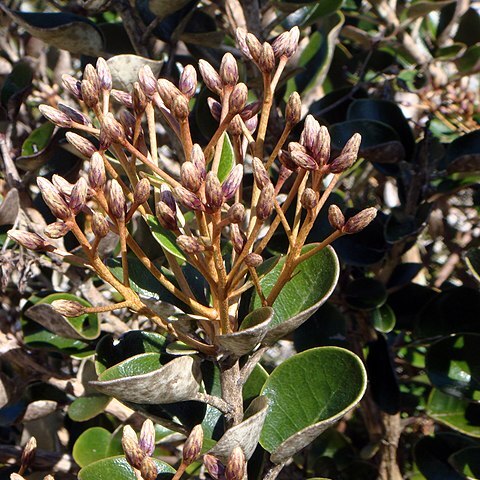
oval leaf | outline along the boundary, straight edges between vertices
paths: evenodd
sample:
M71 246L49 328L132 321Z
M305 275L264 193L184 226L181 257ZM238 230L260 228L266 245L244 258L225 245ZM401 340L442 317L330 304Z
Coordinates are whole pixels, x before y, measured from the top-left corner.
M155 239L162 247L165 250L181 260L185 262L186 258L181 249L177 245L174 233L162 227L156 217L152 215L147 215L147 222Z
M105 408L111 400L110 397L102 395L89 395L91 396L86 396L75 399L70 405L68 409L68 416L73 420L77 422L83 422L91 419L104 412Z
M228 134L225 134L222 149L220 160L218 168L218 173L217 175L220 182L222 183L226 178L235 165L235 157L232 144Z
M157 61L131 54L115 55L108 59L107 63L111 71L113 87L119 89L126 90L128 91L134 82L138 81L138 73L141 67L148 65L152 70L153 74L157 77L159 76L163 61Z
M83 467L106 457L111 437L111 433L106 429L99 427L93 427L83 432L78 438L74 445L72 454L75 461L80 467Z
M391 307L387 303L381 306L372 310L372 322L375 329L380 332L384 333L388 333L392 331L395 326L396 320L395 314Z
M349 351L338 347L319 347L301 353L291 357L274 370L263 387L262 392L269 400L269 409L262 433L260 443L271 455L271 462L282 463L311 442L326 429L341 418L361 400L366 388L366 373L363 364L358 357Z

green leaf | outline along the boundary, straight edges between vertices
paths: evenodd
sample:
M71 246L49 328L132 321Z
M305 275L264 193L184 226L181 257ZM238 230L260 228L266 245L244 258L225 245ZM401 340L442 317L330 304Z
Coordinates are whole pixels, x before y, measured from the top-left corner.
M447 61L456 59L462 56L466 50L466 45L462 43L454 43L454 44L447 46L439 48L436 50L434 55L436 60Z
M371 310L382 306L385 302L387 298L387 292L383 284L377 280L372 278L359 278L349 283L345 292L345 299L350 306L357 309Z
M444 392L454 396L464 397L471 400L480 401L480 360L478 354L480 335L476 334L467 334L463 335L457 335L442 339L431 345L427 351L426 358L426 368L428 376L433 385Z
M47 147L52 135L55 128L55 125L49 122L47 122L39 127L33 130L23 143L22 147L21 156L28 156L36 154Z
M81 469L78 475L79 480L138 480L134 470L128 463L123 455L100 460L89 465ZM166 480L171 478L175 471L171 466L157 459L153 459L157 467L158 475L157 480L164 479Z
M162 227L156 217L152 215L147 215L147 222L151 229L152 234L157 241L162 247L165 250L173 255L177 258L183 261L186 261L186 257L184 255L182 251L177 245L174 233Z
M458 472L465 476L469 479L475 480L480 478L480 446L471 446L454 453L450 456L449 461L454 467Z
M260 443L271 455L272 462L281 463L306 446L330 426L341 418L361 400L366 388L366 371L360 359L350 351L336 347L319 347L295 355L285 361L273 371L261 391L269 400L269 409L262 433Z
M466 74L476 70L480 64L480 44L476 44L469 47L466 51L461 57L457 58L455 62L457 67L461 73Z
M449 144L446 154L446 162L445 167L448 173L461 172L475 172L480 171L480 129L461 136Z
M339 266L338 259L333 248L327 247L306 260L296 267L291 280L285 284L273 305L274 315L269 327L269 331L264 339L265 343L271 342L294 330L311 316L328 298L332 293L337 283L339 272ZM275 266L260 281L264 295L267 297L279 277L286 258L282 257ZM252 310L256 309L261 307L261 300L255 291L252 300ZM305 253L316 245L311 244L304 247L301 252ZM278 256L272 259L267 262L277 262ZM265 269L269 265L264 261ZM299 292L303 293L299 297Z
M106 457L106 453L110 442L111 434L108 430L100 427L93 427L83 432L76 441L73 448L73 457L75 461L80 467L84 467Z
M470 400L463 399L446 394L436 389L432 389L427 406L427 414L435 420L453 429L470 436L480 438L480 405L469 401Z
M450 4L454 2L454 0L439 0L431 1L425 0L421 0L413 3L406 9L405 15L409 21L426 15L431 12L437 11Z
M222 149L218 171L218 177L221 184L226 178L235 165L235 157L232 144L228 135L229 134L225 134Z
M15 64L12 70L5 79L2 86L0 94L0 100L1 104L7 111L9 119L13 119L17 114L20 107L31 88L33 77L33 71L32 67L27 61L22 60ZM2 6L0 2L0 10Z
M83 422L91 419L104 412L105 409L111 399L110 397L102 395L90 395L75 399L68 407L68 416L73 420L77 422Z
M473 276L480 282L480 248L470 248L466 254L465 259L468 267Z
M306 27L318 21L322 17L332 14L340 8L344 0L324 0L321 2L303 2L304 6L294 5L290 5L300 3L288 1L277 2L280 10L288 11L292 8L296 8L286 19L281 25L287 30L292 28L295 26L302 27Z
M148 0L148 6L151 12L158 17L163 18L174 13L182 8L189 3L190 0L178 0L174 2L170 0Z
M376 330L383 333L389 333L394 329L396 321L395 313L392 309L387 303L381 306L376 308L371 312L373 325Z

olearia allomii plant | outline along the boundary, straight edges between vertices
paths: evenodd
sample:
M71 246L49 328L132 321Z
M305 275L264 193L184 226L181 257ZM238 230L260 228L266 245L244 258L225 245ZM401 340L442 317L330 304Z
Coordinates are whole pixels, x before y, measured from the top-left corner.
M275 410L275 401L284 401L276 388L276 378L289 367L296 368L293 357L272 373L246 414L242 389L268 347L306 320L332 292L339 272L336 257L329 244L340 236L361 231L377 214L371 207L346 220L339 208L333 205L328 212L332 233L320 243L304 245L317 217L345 171L356 161L361 139L356 133L336 156L331 155L329 130L308 115L299 141L289 141L294 126L301 121L301 100L296 91L289 96L283 115L284 129L272 150L265 146L275 91L284 68L296 50L300 31L296 28L279 36L273 43L261 43L253 34L237 31L238 46L245 57L256 65L263 80L263 97L249 104L249 86L240 82L237 61L229 52L224 56L218 71L201 59L198 66L205 85L216 97L208 99L209 109L219 125L205 147L193 143L190 128L190 107L197 91L197 73L191 64L183 69L178 86L163 78L157 80L148 66L143 67L130 93L113 89L108 64L100 58L95 67L87 65L82 81L64 75L64 86L82 105L81 111L60 103L57 108L41 105L40 112L57 126L69 129L67 140L88 159L86 173L73 185L55 174L51 181L41 176L36 180L43 199L58 220L45 228L45 238L33 233L11 230L9 236L28 249L53 253L86 267L116 291L123 300L109 306L89 307L72 300L56 300L51 307L66 317L124 309L149 318L164 339L180 342L189 349L188 355L160 359L161 368L147 367L140 373L106 364L95 384L100 391L132 405L167 405L192 400L208 405L221 415L222 435L209 433L209 444L203 445L204 463L212 478L243 479L247 463L259 441L270 455L271 464L265 478L275 478L289 458L360 401L364 389L363 366L357 366L358 388L351 397L327 399L335 407L323 418L317 405L301 422L291 418L294 427L276 436L268 434L272 416L285 416ZM307 264L327 250L332 268L329 286L309 306L301 305L289 318L282 311L292 306L276 303L286 288L301 279ZM172 414L166 419L157 411L151 418L189 436L183 450L183 460L174 477L179 479L187 467L200 456L207 428L202 420L193 430ZM180 305L169 317L163 303L145 297L130 279L130 260L136 259ZM184 159L177 179L167 170L158 154L156 127L159 114L178 138L183 150L177 154ZM150 459L154 447L141 445L132 429L125 431L123 443L127 461L143 479L155 478L160 465ZM134 223L143 218L164 250L164 265L153 262L135 236ZM105 236L118 235L121 275L116 274L98 248ZM283 229L288 239L288 251L281 257L266 258L269 242L278 229ZM340 348L320 352L334 357L311 357L312 377L323 381L315 361L322 363L320 370L336 363ZM84 254L61 251L49 239L59 239L72 231ZM219 375L219 387L215 393L207 388L201 364L210 361ZM205 296L201 299L187 272L194 270L207 286ZM234 155L234 165L225 171L224 154L228 134ZM241 301L252 297L247 317L240 318ZM246 167L254 172L252 188L243 181ZM312 292L297 291L298 298L288 297L293 304ZM144 353L123 361L139 361L152 353ZM322 264L314 264L314 275L322 276ZM356 356L344 350L342 361ZM88 478L87 466L81 478ZM85 221L76 222L79 213Z

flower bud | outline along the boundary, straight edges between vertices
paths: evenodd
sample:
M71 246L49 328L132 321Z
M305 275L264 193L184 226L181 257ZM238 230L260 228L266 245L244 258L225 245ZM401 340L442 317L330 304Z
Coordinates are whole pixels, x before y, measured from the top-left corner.
M305 119L304 126L300 139L300 144L304 146L308 152L313 152L315 148L317 142L317 138L320 132L320 126L318 121L311 115L307 115Z
M81 86L81 82L70 75L66 74L62 74L62 83L65 89L78 99L82 100Z
M151 456L153 454L155 447L155 428L153 423L150 419L146 419L143 424L141 430L139 440L139 447L144 451L147 456Z
M201 58L199 61L199 69L205 84L209 90L220 95L223 90L223 84L222 80L220 76L216 71L211 64Z
M138 444L138 440L136 434L130 425L126 425L123 429L122 442L122 446L128 463L133 467L140 470L144 457L145 459L145 453L141 449Z
M109 112L104 115L103 120L101 125L101 129L104 133L107 139L114 143L119 143L125 139L125 134L124 130L122 126L114 117L112 113Z
M108 65L104 58L98 57L96 64L96 69L97 75L99 80L100 88L105 91L110 91L112 88L112 78L110 70Z
M313 150L314 155L316 160L319 165L325 165L329 161L330 155L330 145L331 141L329 133L327 127L322 125L320 128Z
M176 212L169 207L165 202L159 201L156 206L156 214L159 221L161 225L165 228L169 230L176 230L177 228Z
M337 158L333 159L329 165L329 171L332 173L337 174L341 173L351 167L355 161L356 161L361 141L361 134L355 133L348 141Z
M359 213L348 219L342 229L342 233L351 234L357 233L361 231L365 228L373 221L377 214L377 209L373 207L370 207L359 212Z
M238 67L237 63L235 59L232 54L227 52L223 57L221 63L219 71L220 76L224 85L233 86L237 84L239 78Z
M271 215L274 205L274 189L273 184L269 183L261 190L256 209L256 215L259 220L265 220Z
M88 177L89 183L91 188L98 190L103 188L105 184L107 179L105 169L105 164L102 155L96 151L91 157L90 168L88 173Z
M205 157L202 149L199 144L194 144L192 150L191 157L190 159L199 172L200 178L202 182L206 179L206 168Z
M291 126L296 125L300 121L301 115L301 108L302 108L300 96L297 92L293 92L290 96L287 103L285 113L285 119L287 123Z
M236 29L236 42L239 49L240 49L244 56L250 60L252 59L252 55L250 53L249 47L248 47L246 39L247 35L247 31L244 29L240 27Z
M94 212L93 214L91 227L93 232L96 237L103 238L108 234L110 230L108 222L106 218L101 214Z
M52 239L56 239L64 237L70 230L70 228L65 222L61 221L57 221L46 226L44 230L44 234L48 237Z
M292 172L298 170L298 165L292 160L291 156L288 152L284 150L280 150L278 154L278 156L279 160L283 167L284 167Z
M182 164L181 169L181 182L183 186L192 192L196 193L200 188L202 184L202 180L198 170L194 164L189 161L187 161Z
M250 133L253 135L258 125L258 115L255 115L255 116L247 120L244 121L245 125Z
M345 224L345 218L342 212L338 206L333 204L329 206L328 213L328 219L331 226L336 230L342 230Z
M229 101L229 111L232 113L237 113L241 112L245 105L247 100L248 94L248 90L247 86L243 83L238 83L233 89L230 96Z
M190 99L194 96L196 91L197 85L197 74L195 68L191 65L186 65L183 70L180 76L179 85L179 90Z
M161 78L157 82L157 89L160 96L163 102L167 108L171 110L174 101L176 97L182 94L173 83L166 79Z
M22 471L30 467L34 460L37 448L37 443L35 437L31 437L26 444L23 450L20 461Z
M226 480L243 480L245 474L246 468L246 460L245 456L241 447L237 446L232 451L228 459L225 471L225 476Z
M270 181L270 177L262 161L258 157L254 157L252 161L252 168L255 182L258 188L261 189L267 185Z
M7 236L25 248L35 251L41 251L46 249L51 246L48 242L39 235L35 233L12 229L7 232Z
M214 480L220 480L224 478L225 467L217 458L209 454L205 454L203 457L203 463L209 474Z
M173 212L176 212L177 206L174 195L173 194L171 190L167 187L163 185L160 194L159 200L164 202Z
M178 186L174 188L174 193L178 201L188 208L194 210L199 210L203 211L204 207L199 197L182 186Z
M275 57L274 52L272 46L268 42L264 42L263 44L261 53L258 62L258 66L260 70L264 73L271 73L275 68Z
M152 99L152 98L157 90L157 80L151 69L149 65L145 65L139 69L139 82L142 89L148 99Z
M95 68L92 64L87 64L84 70L83 76L83 80L89 81L93 86L97 92L100 90L100 81L97 72Z
M251 57L256 64L258 65L260 58L262 54L262 45L255 35L251 34L252 33L247 33L245 40Z
M228 133L235 137L238 137L242 135L243 131L242 124L242 120L239 114L238 114L234 116L227 129Z
M37 184L40 190L42 196L45 202L50 209L54 216L60 219L65 220L71 217L71 212L67 204L63 198L60 194L57 188L49 181L43 177L37 177Z
M72 125L72 121L66 114L55 108L48 105L43 104L39 106L39 110L42 114L45 117L52 123L53 123L59 127L70 128Z
M51 303L52 308L58 313L66 317L77 317L85 313L85 306L80 303L76 301L68 300L56 300Z
M44 480L55 480L53 476L49 474L50 475L46 475L43 479Z
M254 253L249 253L245 258L245 264L249 267L257 268L259 266L263 263L263 259L262 256Z
M171 112L175 118L179 121L183 121L187 119L190 113L189 108L188 100L185 96L180 94L174 100L172 104Z
M58 109L70 118L72 121L81 125L91 125L90 119L85 115L76 109L60 102L58 104Z
M231 223L237 224L243 222L243 221L245 217L245 208L243 204L237 202L232 205L227 212L227 217Z
M195 461L200 455L203 444L204 433L201 424L195 426L192 430L185 443L183 449L183 460L186 465L189 465Z
M246 121L254 117L258 114L261 109L262 105L262 101L255 101L245 106L241 112L240 115L243 120Z
M66 199L71 196L71 195L74 185L66 180L66 179L57 174L53 174L52 178L52 182L53 184L64 199Z
M111 96L125 107L130 109L133 108L133 101L132 97L129 93L114 89L112 89L111 92Z
M108 204L110 212L113 217L117 219L123 219L125 215L126 200L121 186L114 178L110 183L108 198Z
M68 142L73 146L83 155L87 157L91 157L96 150L96 147L90 141L83 137L73 132L66 132L65 136Z
M143 459L140 469L141 478L144 480L156 480L158 475L158 470L155 461L151 458L147 456Z
M291 142L289 145L289 151L291 159L297 166L306 170L317 170L318 166L314 158L307 154L304 148L301 147L301 145L295 142Z
M88 190L88 185L85 179L82 176L75 184L72 190L70 197L69 206L74 215L78 214L85 206L87 198Z
M282 33L272 42L272 48L274 52L276 58L281 58L279 57L284 56L290 39L290 33L291 32L287 31Z
M289 40L284 52L284 55L288 58L292 57L295 53L298 47L300 35L300 31L298 27L294 26L290 31L290 35Z
M177 245L185 252L190 254L194 254L204 250L204 246L195 238L191 236L185 235L179 235L176 240Z
M132 97L133 105L133 109L136 115L141 115L145 111L148 101L147 97L144 91L140 86L139 82L134 82L133 86Z
M222 108L221 104L216 100L211 97L210 96L207 100L207 101L210 111L212 115L215 120L220 121Z
M244 246L246 242L246 239L242 232L241 232L239 227L237 223L232 223L230 227L230 238L234 249L238 254L242 251Z
M147 202L150 196L150 181L146 178L142 178L135 187L134 192L134 203L137 205L141 205L146 202Z
M239 188L242 181L243 175L243 165L239 164L232 169L227 177L224 181L221 186L224 199L226 201L233 197Z
M224 199L222 188L217 176L214 172L208 172L206 177L205 192L206 201L209 207L212 211L216 211L222 206Z
M99 100L99 90L88 80L83 79L81 85L82 99L87 107L92 108L98 104Z
M316 207L318 201L316 192L312 189L310 188L306 188L302 194L300 201L301 201L301 205L307 210L311 210Z

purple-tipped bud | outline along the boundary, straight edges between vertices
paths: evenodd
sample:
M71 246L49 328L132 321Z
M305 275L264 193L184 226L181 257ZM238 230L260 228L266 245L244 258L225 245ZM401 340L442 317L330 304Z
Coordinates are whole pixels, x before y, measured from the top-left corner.
M134 192L134 203L138 205L142 205L143 203L147 202L150 196L150 181L146 178L142 178L135 187Z
M273 184L268 183L261 191L256 208L256 214L258 219L263 221L267 219L271 215L274 205L274 200L275 196Z
M232 113L240 113L243 109L246 103L248 96L248 90L247 86L243 83L238 83L233 89L230 96L229 101L229 111Z
M320 133L320 126L318 121L311 115L307 115L305 119L304 128L301 135L300 140L300 144L306 148L308 152L313 152L317 143L317 138Z
M12 229L7 232L8 237L27 249L35 251L42 251L52 246L48 242L39 235L35 233Z
M39 105L39 109L43 116L47 118L50 122L60 127L69 128L72 126L72 121L69 116L57 109L53 107L46 105Z
M241 111L240 115L243 120L246 121L254 117L258 114L261 109L263 103L259 101L255 101L245 106L243 110Z
M103 57L98 57L96 64L96 70L99 81L100 89L107 91L110 91L112 88L112 78L110 70L107 63Z
M176 212L169 207L165 202L159 201L156 206L156 214L159 221L161 225L165 228L169 230L177 230L177 225Z
M222 80L220 76L216 71L211 64L201 58L199 61L199 66L200 72L205 84L209 90L220 95L223 90L223 84Z
M190 254L194 254L204 250L205 249L202 243L201 243L195 238L191 236L185 235L179 235L176 240L177 245L185 252Z
M207 454L203 456L203 463L209 474L214 480L220 480L224 479L224 475L225 469L224 465L218 459L212 455Z
M248 47L246 39L247 35L247 31L245 29L241 28L237 28L236 31L236 40L238 48L240 49L244 56L250 60L252 59L252 55L250 53L249 47Z
M130 111L126 110L122 110L119 114L118 118L124 129L126 135L128 139L132 139L134 135L136 123L135 117Z
M95 68L92 64L87 64L84 70L83 76L83 80L89 81L97 91L97 93L100 89L100 81L97 72Z
M81 82L70 75L66 74L62 74L62 83L65 89L78 99L82 100L81 86Z
M88 174L88 178L90 187L94 189L98 190L103 188L107 180L104 161L102 155L96 151L91 157L90 168Z
M37 184L39 188L43 198L45 202L50 209L54 216L60 219L65 220L70 218L72 214L67 204L62 196L59 192L57 188L49 181L45 178L41 177L37 177Z
M122 446L128 463L133 467L140 470L144 457L145 459L145 454L139 446L137 437L134 431L131 426L127 425L123 428L122 442Z
M259 266L263 263L263 259L261 255L253 253L249 253L245 258L244 263L249 267L257 268Z
M297 92L293 92L290 96L287 103L285 113L285 119L287 123L292 126L297 124L300 120L301 116L301 108L302 108L300 96Z
M290 38L290 33L291 32L287 31L282 33L272 42L272 48L274 52L276 58L280 58L280 57L285 55L285 52L288 46Z
M159 200L164 202L173 212L176 212L177 205L176 204L175 198L171 190L167 188L165 188L160 192L160 196Z
M134 82L132 94L133 106L134 111L137 115L141 115L145 111L148 101L147 97L144 91L138 82Z
M286 168L292 172L298 170L298 165L292 160L291 156L288 152L284 150L280 150L278 154L278 156L279 160L282 165L282 166Z
M361 134L355 133L348 141L342 150L339 156L330 162L329 169L331 173L337 174L341 173L351 167L354 163L356 161L361 142Z
M237 446L232 451L228 459L225 471L225 476L226 480L243 480L246 470L246 460L245 455L241 447Z
M190 112L189 109L189 104L187 98L183 95L178 95L174 100L172 104L171 111L172 115L180 122L186 120L188 117Z
M192 150L191 157L190 159L199 172L200 178L202 182L206 179L206 168L205 157L202 149L199 144L194 144Z
M179 82L179 90L190 99L194 96L196 91L197 85L197 74L195 68L191 65L186 65L181 74Z
M340 230L342 230L345 224L345 218L342 212L338 206L333 204L329 206L328 213L328 218L330 225L336 230L342 231Z
M255 116L247 120L245 120L245 125L250 133L253 134L257 128L258 124L258 115L255 115Z
M300 201L301 201L301 205L307 210L311 210L316 207L318 201L316 192L312 189L310 188L306 188L302 194Z
M157 90L157 80L151 69L149 65L144 65L139 71L139 82L142 89L148 99L152 99L152 98Z
M103 238L108 234L110 230L108 221L103 215L96 212L94 212L92 219L92 223L91 227L93 232L96 237Z
M295 53L298 47L300 35L300 31L298 27L294 26L290 31L290 36L288 44L285 50L284 55L288 58L292 57Z
M157 82L157 89L160 96L163 102L168 109L171 109L174 101L176 97L182 94L178 89L173 83L166 79L161 78Z
M215 120L220 121L222 109L222 107L220 103L211 97L210 96L207 100L207 101L210 111L212 115Z
M245 40L251 57L256 64L258 65L260 58L262 54L262 45L255 35L251 34L252 33L247 33Z
M113 143L119 143L125 139L125 133L123 127L114 117L112 113L108 112L108 113L104 115L102 124L101 129L104 133L107 138Z
M377 214L377 209L373 207L365 209L360 212L347 220L345 224L342 229L342 233L351 234L358 233L368 226L375 218Z
M66 179L60 176L61 175L54 174L52 177L52 182L53 184L61 195L62 195L64 199L67 199L72 193L72 192L74 185L66 180Z
M274 52L272 46L268 42L264 42L262 46L262 50L258 62L258 66L260 70L264 73L271 73L275 68L275 57Z
M246 240L245 236L241 231L238 224L234 223L232 223L230 227L230 238L233 247L236 252L239 253L242 251L244 246L246 242Z
M196 425L192 430L185 443L183 449L183 460L186 465L189 465L195 461L199 457L203 445L204 433L201 425Z
M85 306L80 303L76 301L68 300L56 300L51 303L52 308L58 313L66 317L77 317L85 313Z
M48 237L52 239L56 239L64 237L70 230L70 228L65 222L61 221L57 221L46 226L44 230L44 234Z
M184 187L194 193L198 192L202 184L201 176L198 170L195 165L191 162L187 161L182 164L181 169L181 182Z
M132 97L129 93L114 89L112 89L111 92L111 96L120 103L127 108L133 108L133 101Z
M231 53L227 53L223 56L220 67L219 73L224 85L233 86L237 84L239 78L238 67L237 63L235 59Z
M99 90L93 85L91 81L84 79L81 83L82 99L87 107L92 108L98 104L99 100Z
M178 201L186 207L193 210L199 210L203 211L204 207L199 197L192 192L181 186L177 186L174 190L174 194Z
M219 180L217 176L214 172L208 172L206 177L205 192L206 201L209 208L213 211L217 211L222 205L224 200L224 196L222 191L222 187Z
M242 223L245 217L245 208L243 204L236 202L238 203L234 203L228 210L227 213L227 217L231 223L236 224Z
M74 215L77 215L85 206L87 198L88 192L88 185L86 180L82 176L75 184L72 190L70 197L69 206Z
M34 460L37 448L37 443L35 437L31 437L26 444L23 450L20 461L21 466L22 470L26 470L30 467Z
M326 126L321 126L314 146L313 153L319 165L324 165L329 162L330 154L330 144L331 142L330 135Z
M151 458L147 456L143 459L140 469L141 478L144 480L156 480L158 475L158 470L155 461Z
M73 146L83 155L90 158L96 150L96 147L88 140L84 137L72 132L67 132L65 135L68 142Z
M76 109L69 106L60 102L58 104L58 109L66 115L74 122L83 125L91 125L90 118L85 115Z
M314 158L309 155L301 145L295 142L291 142L289 145L289 151L291 159L297 166L303 169L308 170L315 170L319 168Z
M243 131L242 124L242 120L241 118L238 114L234 116L227 129L228 133L235 137L238 137L242 135Z
M155 428L153 422L149 419L144 421L142 426L139 438L139 447L144 451L146 455L150 457L153 453L155 448Z
M123 219L125 215L126 200L122 188L117 180L113 179L110 183L110 186L108 194L108 202L109 210L112 216L117 219Z
M258 157L254 157L252 161L252 165L253 173L256 185L260 189L264 188L270 181L270 177L262 161Z
M243 165L239 164L232 169L227 177L222 184L222 189L224 200L226 201L233 197L238 189L242 181L243 175Z

